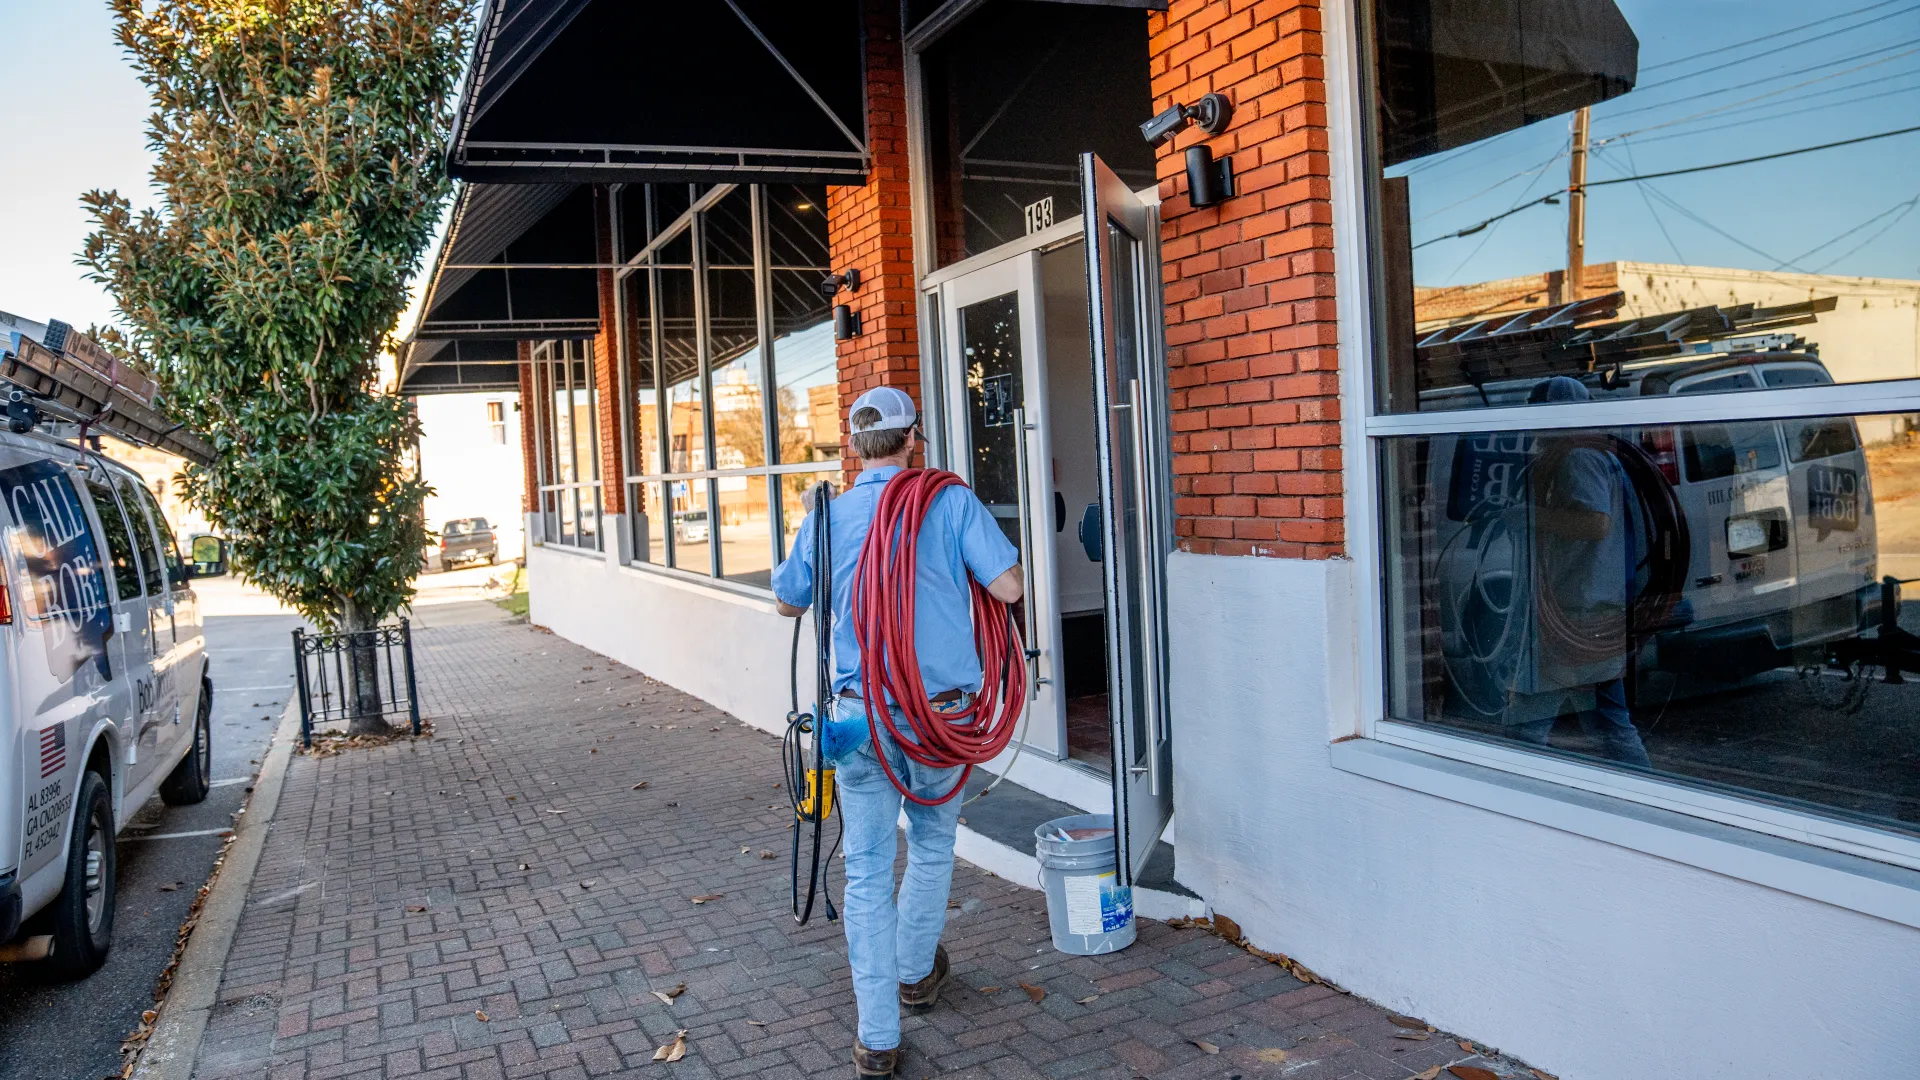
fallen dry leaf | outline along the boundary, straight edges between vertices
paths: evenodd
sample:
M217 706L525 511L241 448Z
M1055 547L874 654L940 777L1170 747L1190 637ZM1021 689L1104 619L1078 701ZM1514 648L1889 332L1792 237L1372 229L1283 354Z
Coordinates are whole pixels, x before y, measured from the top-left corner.
M490 1018L484 1011L476 1010L474 1014L475 1018L481 1022L489 1022Z
M739 853L741 854L745 854L749 853L750 849L748 846L741 846Z
M1389 1013L1388 1018L1395 1026L1423 1031L1428 1029L1424 1021L1400 1014Z
M1046 995L1045 989L1035 985L1023 982L1019 982L1019 987L1026 992L1032 1001L1037 1003L1043 1000Z
M1399 1039L1413 1041L1423 1041L1429 1039L1430 1035L1424 1032L1418 1033L1396 1032L1393 1037Z
M408 913L423 913L428 909L423 905L407 905L405 909Z
M587 880L579 883L580 888L584 890L591 889L595 882L592 880Z
M777 858L776 853L770 850L762 850L758 853L761 860L772 860Z
M1457 1040L1457 1045L1464 1051L1468 1053L1478 1053L1478 1050L1472 1042L1468 1040Z
M1076 999L1076 1004L1089 1004L1095 1001L1099 998L1100 994L1095 994L1080 999Z
M1256 1059L1264 1063L1281 1063L1286 1061L1288 1057L1288 1051L1277 1048L1264 1048L1256 1052Z
M978 992L985 994L999 992L1002 988L996 985L979 987Z
M657 1048L652 1060L656 1061L675 1062L681 1060L686 1054L686 1030L683 1029L677 1032L672 1042Z
M1213 1043L1202 1040L1188 1040L1204 1053L1210 1055L1216 1055L1220 1053L1220 1048Z
M175 883L158 886L160 892L172 892L178 890L180 883Z
M631 789L636 791L644 789L648 787L650 782L648 781L641 781L641 782L634 784Z
M1442 1066L1435 1065L1409 1079L1412 1080L1436 1080L1440 1073Z
M676 998L686 991L686 985L683 981L671 989L666 991L653 990L649 992L663 1004L670 1004Z
M747 1020L746 1023L750 1026L763 1027L768 1025L768 1022L755 1020Z
M1453 1065L1448 1068L1448 1072L1461 1080L1499 1080L1498 1075L1491 1070L1471 1065Z
M517 870L522 871L529 871L531 868L530 864L524 863L519 863L517 866Z
M150 1024L156 1019L158 1014L156 1010L144 1010L141 1015L143 1022Z
M705 895L697 896L691 898L691 902L696 905L700 905L723 898L724 894L709 894Z
M568 813L571 811L560 809L543 809L543 812L558 815L563 815Z

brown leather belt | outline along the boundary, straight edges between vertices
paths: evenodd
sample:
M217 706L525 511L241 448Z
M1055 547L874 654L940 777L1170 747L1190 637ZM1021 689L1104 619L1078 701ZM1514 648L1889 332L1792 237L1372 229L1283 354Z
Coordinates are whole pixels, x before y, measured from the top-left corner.
M951 689L938 694L932 695L928 698L929 702L939 704L950 703L961 699L963 691L956 689ZM840 691L839 697L854 700L862 700L863 696L860 692L852 689Z

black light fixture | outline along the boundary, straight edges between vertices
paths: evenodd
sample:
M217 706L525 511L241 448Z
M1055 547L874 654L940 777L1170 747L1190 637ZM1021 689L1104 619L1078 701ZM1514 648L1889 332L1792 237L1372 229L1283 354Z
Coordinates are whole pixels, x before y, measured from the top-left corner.
M1189 202L1195 208L1204 208L1212 206L1236 194L1231 159L1223 158L1216 161L1209 147L1203 144L1191 147L1186 152L1186 169L1188 180Z

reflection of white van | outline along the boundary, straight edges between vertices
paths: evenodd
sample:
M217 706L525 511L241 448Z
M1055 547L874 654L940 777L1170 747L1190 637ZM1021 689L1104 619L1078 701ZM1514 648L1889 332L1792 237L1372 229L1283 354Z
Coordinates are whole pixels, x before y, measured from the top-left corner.
M153 793L174 804L200 802L209 789L211 697L197 606L170 529L151 493L131 469L41 435L0 434L0 753L0 942L8 959L47 959L62 976L78 977L100 966L110 945L115 898L115 834Z
M707 511L703 509L678 511L673 516L675 536L676 541L683 543L699 543L708 540L710 536L710 528Z
M1688 528L1690 548L1680 599L1640 657L1640 667L1731 681L1774 667L1834 641L1857 636L1878 620L1877 547L1870 479L1854 420L1840 417L1822 420L1732 421L1623 431L1644 452L1673 491ZM1538 451L1531 436L1514 433L1435 437L1429 457L1435 504L1432 564L1444 653L1453 690L1463 702L1491 715L1510 693L1538 690L1530 579L1534 543L1525 474ZM1596 398L1713 392L1832 382L1819 360L1803 354L1773 353L1705 357L1632 371L1610 388L1584 378ZM1537 379L1485 387L1492 404L1523 403ZM1644 587L1652 554L1639 543L1637 576Z

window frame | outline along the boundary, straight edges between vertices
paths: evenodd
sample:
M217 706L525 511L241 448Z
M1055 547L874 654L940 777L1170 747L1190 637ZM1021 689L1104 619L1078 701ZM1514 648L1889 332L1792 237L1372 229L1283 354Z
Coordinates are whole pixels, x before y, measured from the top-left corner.
M605 520L597 397L599 393L591 340L549 339L534 343L529 361L533 406L534 457L538 503L533 511L541 525L539 543L592 551L603 550ZM593 480L580 480L583 462L579 444L578 413L581 406L574 396L583 389L587 395L586 410L591 427L585 462L592 470ZM562 425L554 399L563 391L566 396L565 431L575 478L571 481L560 478L559 453ZM596 521L591 543L583 543L581 506L590 493ZM558 528L563 512L571 518L572 532L564 535ZM576 367L585 374L577 384L574 378ZM564 372L564 377L556 382L555 372ZM548 512L549 499L555 508Z
M1489 741L1433 725L1397 720L1387 712L1390 659L1387 645L1386 516L1381 513L1383 444L1393 437L1912 413L1920 413L1920 379L1760 388L1747 391L1430 412L1384 413L1377 406L1386 305L1374 303L1385 294L1372 47L1373 0L1328 0L1323 11L1341 384L1348 552L1352 560L1353 620L1356 662L1333 700L1349 695L1358 708L1333 722L1332 741L1355 737L1647 807L1670 811L1912 870L1920 870L1920 837L1774 801L1761 793L1733 794L1669 774L1642 774Z
M615 321L620 391L617 411L625 463L622 527L630 541L622 549L622 563L641 572L662 574L714 588L771 598L772 588L726 577L718 484L722 478L759 478L766 492L769 567L777 567L785 555L781 477L802 474L826 477L842 473L842 459L780 464L776 351L771 274L776 270L831 273L831 266L773 266L765 185L721 183L702 191L692 184L688 209L660 223L658 185L647 185L643 203L647 220L641 223L629 256L621 198L610 199L617 268L614 272ZM750 205L759 379L761 402L763 465L717 468L710 340L706 216L711 208L743 189ZM660 270L691 270L702 428L708 468L674 471L668 386L658 367L662 340ZM671 510L660 530L663 548L646 562L633 555L642 541L636 496L655 484L665 486L677 481L704 486L708 529L708 565L705 573L674 565L675 541ZM626 279L635 274L649 275L644 332L654 367L652 392L657 444L652 451L665 471L651 472L634 467L650 455L641 443L634 390L628 385L634 356ZM666 247L687 234L691 240L691 264L661 262Z

